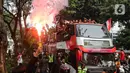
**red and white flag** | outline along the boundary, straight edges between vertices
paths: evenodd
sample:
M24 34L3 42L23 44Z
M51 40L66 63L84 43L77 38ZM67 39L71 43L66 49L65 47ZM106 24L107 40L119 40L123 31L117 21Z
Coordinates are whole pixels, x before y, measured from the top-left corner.
M111 21L112 23L112 18L110 18L106 21L106 25L109 32L110 30L112 25Z

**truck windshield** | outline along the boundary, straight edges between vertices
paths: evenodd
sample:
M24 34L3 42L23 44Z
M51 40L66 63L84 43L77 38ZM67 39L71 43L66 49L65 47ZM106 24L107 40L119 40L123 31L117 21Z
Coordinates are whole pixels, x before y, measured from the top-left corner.
M110 38L110 36L108 32L108 31L105 29L106 28L101 25L87 24L78 24L80 25L76 25L77 30L76 31L78 37L84 37L97 38Z
M102 67L107 66L113 66L114 64L114 54L110 54L102 53L103 54L99 53L94 54L96 53L87 54L89 53L83 53L83 56L82 61L86 63L87 66L102 66L100 67L104 66Z

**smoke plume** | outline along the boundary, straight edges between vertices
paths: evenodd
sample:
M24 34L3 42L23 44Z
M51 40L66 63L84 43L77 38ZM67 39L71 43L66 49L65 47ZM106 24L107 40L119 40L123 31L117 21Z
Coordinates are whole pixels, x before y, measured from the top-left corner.
M33 0L32 4L33 6L33 10L31 14L31 18L29 19L31 19L31 23L36 25L41 24L42 24L43 27L46 23L47 24L50 25L50 23L51 25L54 20L54 17L58 14L60 10L64 9L65 6L68 6L68 0Z

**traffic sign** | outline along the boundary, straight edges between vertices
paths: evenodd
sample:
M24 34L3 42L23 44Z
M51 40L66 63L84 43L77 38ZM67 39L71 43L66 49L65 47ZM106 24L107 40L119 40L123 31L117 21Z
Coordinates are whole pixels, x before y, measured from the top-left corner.
M125 5L123 4L116 4L115 7L115 14L118 15L124 15L125 13Z

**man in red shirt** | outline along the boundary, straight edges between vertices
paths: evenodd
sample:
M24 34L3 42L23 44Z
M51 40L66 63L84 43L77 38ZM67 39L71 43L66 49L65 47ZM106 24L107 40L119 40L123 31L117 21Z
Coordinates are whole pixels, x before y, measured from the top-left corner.
M120 52L120 57L121 65L124 64L125 60L125 53L122 49Z

